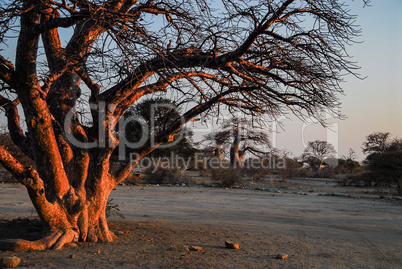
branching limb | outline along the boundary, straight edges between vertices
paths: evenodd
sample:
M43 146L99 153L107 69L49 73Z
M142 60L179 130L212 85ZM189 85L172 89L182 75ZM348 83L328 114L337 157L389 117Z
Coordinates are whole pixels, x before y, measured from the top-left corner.
M239 57L245 53L252 45L258 37L260 35L266 30L274 23L277 21L287 8L290 4L291 4L296 1L294 0L287 0L276 10L275 10L272 15L268 20L267 16L270 14L267 14L266 18L264 18L256 28L241 45L240 47L233 52L233 54L238 56Z
M62 17L64 18L56 17L48 20L42 23L33 25L32 27L32 31L39 34L43 33L47 31L59 28L67 28L72 26L76 24L80 21L86 18L90 18L90 14L85 12L79 12L81 13L77 13L70 17Z
M29 143L28 139L24 133L20 125L20 118L17 107L18 100L12 101L0 95L0 107L4 108L7 117L8 129L10 133L11 138L15 144L19 147L22 152L32 158L32 152Z
M13 86L15 83L15 75L14 66L11 62L7 60L2 56L0 54L0 79L9 85L9 86Z
M35 191L39 195L44 194L44 184L42 180L36 170L35 170L30 167L25 167L17 160L2 146L0 146L0 162L6 170L8 170L19 182L25 186L30 190Z
M153 145L149 145L140 150L137 154L137 159L131 160L124 165L112 175L113 177L114 185L117 185L127 177L133 168L143 156L145 156L154 150L160 145L167 141L172 141L177 132L183 125L187 123L210 108L214 105L220 102L224 96L234 93L241 89L237 87L233 87L219 94L205 102L198 105L189 110L180 117L166 128L163 132L156 137ZM252 91L254 89L247 89Z
M197 77L202 78L205 80L209 80L220 83L222 85L227 85L228 87L227 81L211 74L199 71L191 71L189 72L185 72L175 73L166 77L162 77L156 82L152 84L145 86L139 88L135 90L133 88L133 93L130 95L118 105L114 116L117 117L121 116L124 111L131 106L140 98L145 95L154 93L158 92L162 92L166 91L168 86L172 85L172 82L185 78L185 79L189 79L192 77ZM203 95L202 91L198 86L197 88Z

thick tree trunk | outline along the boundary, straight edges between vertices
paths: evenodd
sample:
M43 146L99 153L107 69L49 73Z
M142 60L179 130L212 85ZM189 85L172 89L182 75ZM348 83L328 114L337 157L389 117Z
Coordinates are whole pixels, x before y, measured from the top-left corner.
M45 226L46 231L45 235L42 239L35 241L30 241L18 239L0 241L0 249L16 251L55 249L61 249L65 243L81 241L96 242L101 241L110 242L115 238L114 234L109 230L106 218L106 207L108 198L114 186L107 171L103 165L93 165L89 170L99 167L101 171L93 170L89 175L98 182L92 185L87 183L86 189L70 187L69 191L60 199L54 193L55 197L46 196L44 192L38 192L28 188L28 193L37 212ZM85 171L75 171L76 175Z
M324 161L324 157L322 157L321 160L319 167L319 169L317 170L321 171Z
M241 159L239 155L239 150L241 141L240 136L239 128L238 125L236 130L235 130L233 143L232 144L230 148L230 160L231 166L235 168L243 166L242 165Z
M218 158L221 162L222 160L222 156L221 149L220 147L216 147L214 150L214 154L216 158Z
M230 149L230 162L232 167L236 168L241 166L241 158L240 160L238 149L239 151L239 146L233 145L232 145Z
M58 249L62 248L64 244L71 242L83 241L92 242L111 242L116 236L109 230L106 218L105 210L108 196L104 195L96 195L80 211L73 214L67 212L67 207L64 201L60 201L57 206L48 208L53 216L53 220L49 221L43 218L43 212L38 212L46 228L46 234L42 239L35 241L30 241L18 239L6 240L0 241L0 250L22 251L33 250ZM36 209L41 205L35 205Z

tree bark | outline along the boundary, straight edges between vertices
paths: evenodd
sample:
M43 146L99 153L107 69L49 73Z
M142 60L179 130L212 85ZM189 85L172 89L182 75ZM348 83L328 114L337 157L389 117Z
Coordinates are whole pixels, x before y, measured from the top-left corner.
M20 251L33 250L56 249L62 248L65 243L81 241L94 242L102 241L110 243L116 236L109 230L106 218L106 207L108 198L113 188L109 176L103 174L100 180L100 186L96 186L96 189L88 190L90 189L80 191L71 187L70 189L62 199L50 199L54 201L50 204L43 193L39 194L33 190L28 188L28 192L35 208L45 226L46 234L44 238L36 241L30 241L18 239L14 240L4 240L0 241L0 250L7 250Z
M214 154L216 158L218 158L219 161L223 160L222 159L222 152L221 147L215 147L214 150Z
M242 165L241 159L239 155L239 150L241 141L240 134L240 130L239 126L236 126L234 130L234 139L231 145L230 150L230 160L231 166L235 168L243 166Z

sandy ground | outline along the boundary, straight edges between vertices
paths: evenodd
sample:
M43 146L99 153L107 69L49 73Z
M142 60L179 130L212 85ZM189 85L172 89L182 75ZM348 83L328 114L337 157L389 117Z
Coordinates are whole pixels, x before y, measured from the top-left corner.
M402 268L402 202L398 199L379 199L379 194L369 190L337 187L334 182L323 180L306 181L291 181L287 183L272 183L269 187L279 187L280 193L260 190L195 187L118 186L112 193L113 203L119 205L120 211L126 218L111 217L109 221L112 231L120 231L119 237L115 242L107 244L97 243L81 243L77 246L69 246L57 251L27 252L0 252L0 257L16 255L22 259L20 267L41 268ZM0 189L0 238L22 235L31 238L24 221L19 221L21 228L6 221L17 218L34 218L36 215L25 191L21 185L1 184ZM225 248L225 240L230 240L240 244L240 250L232 250ZM203 250L198 252L188 251L186 247L190 245L200 246ZM324 195L333 192L349 193L349 197ZM277 254L286 254L290 256L287 260L274 259Z

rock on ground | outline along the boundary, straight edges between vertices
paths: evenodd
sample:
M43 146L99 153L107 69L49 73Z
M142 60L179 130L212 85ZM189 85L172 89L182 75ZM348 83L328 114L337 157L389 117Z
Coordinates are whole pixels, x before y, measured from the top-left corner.
M188 246L187 249L191 251L202 251L202 247L198 246Z
M7 257L1 258L0 263L0 268L15 268L20 264L21 260L21 259L15 256L11 256L13 257Z
M288 259L288 255L286 254L277 254L275 258L278 259L284 259L282 260L287 259Z
M239 244L231 242L232 241L225 241L225 244L227 248L232 249L237 249L241 248L239 246Z

